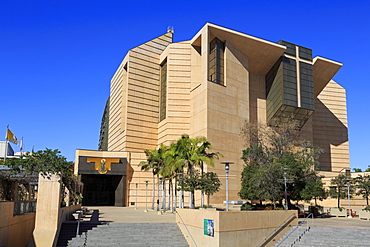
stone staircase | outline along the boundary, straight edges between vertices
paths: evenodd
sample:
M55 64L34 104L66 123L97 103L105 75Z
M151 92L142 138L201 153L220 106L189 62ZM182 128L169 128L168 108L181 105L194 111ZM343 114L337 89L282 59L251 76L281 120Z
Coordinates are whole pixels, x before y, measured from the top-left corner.
M301 237L300 241L296 241L298 236L297 230L290 235L280 246L309 247L366 247L370 246L370 229L362 228L345 228L323 227L311 227L310 230L305 232ZM306 228L305 226L303 227L299 227L299 233L303 233ZM278 244L274 245L278 247ZM296 242L294 245L294 240Z
M112 247L118 247L122 246L129 247L151 247L161 247L165 246L182 247L189 246L176 223L119 223L95 224L85 222L81 222L79 235L76 239L76 231L77 223L64 223L58 240L57 247L64 247L68 246L75 247L81 247L85 246L90 247L103 247L107 246Z

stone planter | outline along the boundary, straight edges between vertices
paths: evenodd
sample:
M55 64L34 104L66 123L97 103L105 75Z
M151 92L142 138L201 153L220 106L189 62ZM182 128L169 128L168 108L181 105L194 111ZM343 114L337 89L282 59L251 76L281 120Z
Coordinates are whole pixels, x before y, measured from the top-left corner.
M330 211L330 215L332 216L341 217L345 217L347 216L346 209L344 209L341 211L340 212L339 208L331 208Z
M360 212L359 210L359 217L360 219L364 219L369 220L370 218L370 212L368 211L361 210Z
M201 207L198 209L202 210L215 211L218 209L214 207L210 208L201 208Z

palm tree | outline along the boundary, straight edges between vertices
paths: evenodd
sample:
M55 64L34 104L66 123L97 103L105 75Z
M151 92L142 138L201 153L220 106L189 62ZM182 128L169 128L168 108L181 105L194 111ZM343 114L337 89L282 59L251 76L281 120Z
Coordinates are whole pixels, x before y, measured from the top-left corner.
M168 194L168 209L170 209L172 213L176 207L175 202L176 204L176 197L171 194L176 194L177 193L173 193L174 188L172 180L176 177L177 177L177 173L181 172L182 171L182 167L179 163L175 162L177 161L177 156L175 150L175 145L171 143L171 146L167 148L165 153L163 155L163 166L160 172L164 179L167 179L169 183ZM176 188L176 183L175 186Z
M207 153L207 150L211 149L212 147L210 142L204 137L199 137L194 139L194 141L198 143L197 145L201 144L198 149L199 155L200 156L205 158L200 160L199 163L199 165L201 169L201 178L203 178L204 174L204 162L209 165L213 167L214 167L213 159L219 159L219 157L223 155L218 152L212 153ZM204 204L204 191L202 191L201 196L201 205L203 208Z
M179 140L168 147L163 144L161 144L159 148L151 151L145 150L147 160L140 162L141 170L146 171L152 170L153 176L152 203L152 208L154 211L154 199L155 195L154 182L154 177L157 176L158 180L158 202L159 200L159 175L162 175L163 189L163 197L162 208L165 209L165 204L166 200L165 198L166 180L169 180L169 209L176 200L174 197L171 205L171 191L173 191L173 186L172 179L177 178L179 173L182 173L186 168L187 174L191 179L194 175L196 167L200 167L203 175L204 163L214 167L213 159L219 157L220 153L210 153L206 152L212 147L205 137L188 138L190 137L184 133ZM194 199L194 190L190 190L190 208L195 208ZM202 205L204 200L202 192ZM171 210L172 212L174 207L173 205Z
M152 210L154 210L155 192L155 185L154 187L155 181L155 176L157 176L158 185L159 187L159 175L161 170L163 166L163 157L162 157L165 147L162 143L160 147L157 151L157 149L151 150L153 151L147 150L144 151L147 158L147 160L145 161L140 162L139 165L140 166L142 171L147 171L152 170L152 185L153 183L152 190Z
M214 166L213 159L218 157L221 154L217 153L207 153L207 150L212 147L205 137L188 138L190 137L184 133L179 140L173 145L175 145L174 149L177 157L174 165L177 167L181 167L186 169L189 177L192 178L194 174L196 167L200 167L203 171L203 164L209 165L213 167ZM194 191L195 190L191 190L190 193L190 201L189 199L190 208L195 208Z

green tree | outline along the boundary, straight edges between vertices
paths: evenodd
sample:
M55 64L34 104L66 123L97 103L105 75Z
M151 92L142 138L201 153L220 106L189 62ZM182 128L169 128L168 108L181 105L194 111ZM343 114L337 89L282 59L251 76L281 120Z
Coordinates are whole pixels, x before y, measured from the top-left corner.
M290 200L303 200L309 196L300 192L310 185L310 181L317 176L316 166L321 149L313 146L307 141L301 140L295 123L293 122L282 122L274 124L271 126L246 123L242 131L242 135L245 139L247 148L243 151L242 158L245 163L241 179L242 187L238 195L243 199L264 201L270 199L276 208L275 202L282 200L283 196L281 192L284 191L284 173L286 173L287 181L287 190L290 192L287 203L290 204Z
M353 168L354 172L362 172L362 169L360 168Z
M183 178L182 188L181 189L188 192L191 192L199 189L200 174L199 171L194 171L192 175L193 176L188 175Z
M356 195L360 195L364 198L366 199L366 205L369 206L370 187L370 175L366 175L362 176L361 175L355 178L354 177L354 182L356 185L357 190L358 188Z
M161 144L159 148L149 151L151 150L144 150L147 160L145 161L140 162L139 165L140 166L142 171L147 171L151 170L152 172L152 185L153 183L152 190L152 210L154 210L155 192L155 176L157 176L157 183L158 201L159 199L159 177L161 169L163 169L165 156L165 151L166 153L168 148L165 145ZM156 209L159 210L159 208Z
M76 198L76 190L77 179L73 173L73 162L67 161L66 157L62 156L60 151L57 149L50 149L46 148L45 150L40 150L36 152L30 153L28 152L24 154L19 158L5 159L7 160L3 164L10 168L10 175L18 174L19 176L26 175L39 174L46 176L48 173L59 174L61 175L64 186L66 186L71 193L71 198Z
M258 166L252 163L247 163L245 165L241 175L241 189L238 193L239 196L243 199L255 200L259 200L261 202L265 199L263 195L262 194L263 190L258 187L259 183L258 177L259 173L259 169L260 170Z
M340 206L340 199L344 199L348 197L348 190L347 183L350 179L350 176L344 173L342 173L335 177L336 178L331 179L331 185L330 190L329 192L331 197L336 198L337 198L337 203L338 209ZM353 185L350 189L350 196L353 192Z
M210 196L219 191L221 184L221 183L216 173L212 172L207 172L200 176L198 184L199 189L207 195L207 204L209 207L210 203Z
M19 158L7 159L4 164L10 168L14 174L18 174L22 172L31 173L45 173L49 172L54 173L62 173L64 177L68 177L72 176L73 172L73 163L67 161L65 157L61 155L61 153L58 149L54 149L54 150L46 148L45 150L40 150L36 152L30 153L26 153Z
M168 180L169 187L168 190L168 206L167 208L171 210L172 213L176 207L176 195L177 197L176 191L174 191L173 179L176 179L177 175L177 174L183 170L182 165L181 163L176 162L177 160L177 155L175 151L176 147L174 143L173 143L168 147L166 147L165 151L162 156L163 161L163 165L159 173L163 178L164 179L163 184L163 190L165 193L165 181ZM165 209L165 199L164 199L162 204L163 204ZM167 197L166 196L164 192L163 198ZM175 181L175 188L176 186L176 180Z
M190 180L193 178L195 172L197 167L202 167L204 163L213 167L214 165L213 159L218 157L219 153L208 153L208 150L212 148L210 144L205 137L201 137L191 138L185 134L174 144L174 149L176 157L174 164L177 167L182 167L182 170L186 170ZM194 191L193 187L190 187L190 208L195 208L195 204Z
M324 189L322 180L323 176L319 177L313 177L313 176L308 179L307 180L306 186L301 191L301 196L304 200L308 201L312 199L314 199L315 203L315 206L317 206L317 200L319 200L321 201L327 198L327 194L329 194Z
M193 177L194 177L197 169L200 168L203 174L203 165L206 164L214 167L213 159L218 158L220 154L218 153L212 153L208 152L211 147L211 145L205 137L188 138L190 137L184 133L176 142L172 143L169 147L161 144L159 148L151 151L145 150L146 157L147 157L146 161L142 161L139 165L143 171L147 171L151 170L153 174L153 182L155 174L159 180L159 175L161 175L163 179L163 191L165 191L165 184L167 179L169 182L169 192L168 194L169 198L168 202L170 207L177 200L173 199L171 204L171 191L173 191L173 179L178 178L178 174L186 171L190 185ZM194 208L194 191L197 187L190 186L190 191L190 208ZM162 205L165 205L165 193L162 199L164 199ZM154 199L152 201L152 208L154 208ZM154 190L152 193L154 198ZM172 206L173 209L176 206Z

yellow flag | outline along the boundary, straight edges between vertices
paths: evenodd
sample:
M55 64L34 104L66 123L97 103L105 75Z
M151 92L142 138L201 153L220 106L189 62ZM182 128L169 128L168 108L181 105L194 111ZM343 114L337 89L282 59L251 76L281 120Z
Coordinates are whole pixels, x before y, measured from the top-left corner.
M18 145L18 141L14 134L8 129L7 130L5 139L15 144L16 145Z

